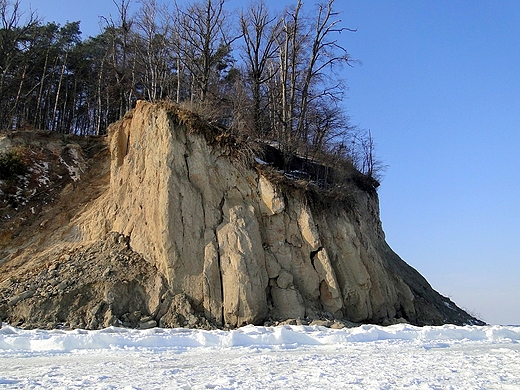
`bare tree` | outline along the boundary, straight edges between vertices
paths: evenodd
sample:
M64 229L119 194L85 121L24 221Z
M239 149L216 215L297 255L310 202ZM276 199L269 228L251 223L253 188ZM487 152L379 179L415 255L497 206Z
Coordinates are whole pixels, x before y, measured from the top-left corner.
M382 173L387 167L383 162L376 157L375 152L375 143L370 130L363 133L358 134L354 141L356 144L356 150L352 154L357 156L356 163L356 168L365 175L378 181L381 179Z
M298 82L300 70L299 66L304 46L303 44L306 38L305 34L302 34L303 28L303 23L300 12L303 4L301 0L298 1L295 7L287 9L279 25L279 29L276 33L278 52L278 63L277 76L275 80L273 91L278 89L278 93L272 94L272 104L271 109L275 112L274 131L285 161L286 168L289 168L291 160L295 153L297 148L297 143L294 138L294 122L297 115L296 110L296 106L298 87ZM271 68L272 75L275 68Z
M251 3L245 12L242 12L240 16L240 25L244 43L244 60L246 64L246 69L251 87L253 106L253 126L256 134L260 135L264 126L262 121L263 103L262 88L265 84L275 74L267 72L268 63L276 57L277 47L275 36L279 29L277 18L270 15L266 6L263 0L260 0L255 3Z
M183 17L179 10L177 5L173 12L168 11L166 24L170 25L169 33L167 38L171 46L172 55L175 66L175 93L174 100L179 104L187 95L188 87L185 86L185 80L190 76L185 74L186 70L185 61L182 61L182 57L184 52L185 43L182 38L183 31L182 24Z
M339 14L333 10L333 5L335 0L328 0L328 2L318 4L317 9L317 14L312 32L312 43L307 65L304 71L304 79L302 87L300 107L300 116L305 119L310 104L315 100L325 96L333 100L341 100L341 95L340 82L333 81L332 84L324 84L324 69L328 68L334 70L334 66L340 66L343 64L348 64L351 59L346 49L338 44L337 40L331 39L331 34L346 31L356 31L345 27L338 27L340 19L332 19ZM308 130L305 125L306 122L299 120L296 132L300 138L308 139ZM323 89L313 88L317 83L322 83Z
M238 37L230 37L231 30L224 7L225 0L206 0L202 2L197 2L184 9L177 6L177 10L181 16L180 37L182 42L179 46L181 60L189 71L192 78L192 99L196 94L200 102L206 101L212 80L216 74L231 50L231 44Z
M319 142L315 150L324 148L325 142L338 136L338 127L327 125L319 127L310 125L322 122L327 123L329 112L322 109L328 105L335 106L342 98L342 83L338 79L336 71L343 65L350 64L351 60L347 51L334 38L334 34L355 30L339 26L340 21L336 18L338 14L333 10L334 0L330 0L318 4L313 17L307 16L303 13L303 2L299 0L295 6L286 9L276 34L278 57L276 66L269 64L270 74L274 78L269 84L270 109L273 113L270 117L276 139L284 156L286 168L290 167L292 158L297 153L305 155L312 146L311 142ZM323 118L318 117L323 110ZM325 133L320 135L320 131Z
M120 2L113 0L114 5L117 7L119 19L114 21L112 18L108 19L104 19L106 25L105 32L110 40L110 44L107 48L107 64L115 80L114 93L119 95L119 116L122 116L127 110L131 108L134 97L134 73L135 58L132 45L133 37L133 27L134 21L128 11L131 0L120 0ZM107 95L107 101L112 100Z
M309 142L306 143L306 148L303 156L311 160L322 160L325 155L330 154L331 150L338 144L344 143L346 139L350 138L355 135L356 129L349 125L349 118L338 105L336 101L322 97L311 102L308 107L305 121L305 125Z
M144 70L143 81L145 95L149 100L154 101L164 98L169 94L169 88L171 79L172 67L171 65L172 57L171 47L168 42L171 27L169 23L169 15L166 8L157 4L156 0L143 0L141 8L136 18L138 30L141 34L141 44L137 46L140 61Z

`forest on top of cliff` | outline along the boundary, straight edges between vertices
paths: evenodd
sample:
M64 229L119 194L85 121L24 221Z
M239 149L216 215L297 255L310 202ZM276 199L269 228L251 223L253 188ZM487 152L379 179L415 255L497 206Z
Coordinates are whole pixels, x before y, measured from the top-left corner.
M82 40L79 21L64 24L44 23L37 13L21 12L21 0L0 0L0 128L8 131L38 129L83 135L102 135L109 125L119 119L140 100L155 101L167 100L180 104L238 139L275 146L282 154L282 168L290 168L296 157L334 167L347 161L368 177L378 178L382 165L374 156L374 142L369 132L351 125L342 103L346 87L341 72L356 62L337 40L339 33L356 31L342 25L334 6L335 0L326 0L307 7L299 0L279 14L273 13L262 0L253 0L238 13L229 13L225 6L226 0L204 0L166 7L153 0L142 0L140 9L134 14L129 13L130 0L113 1L119 11L116 18L102 18L101 33Z

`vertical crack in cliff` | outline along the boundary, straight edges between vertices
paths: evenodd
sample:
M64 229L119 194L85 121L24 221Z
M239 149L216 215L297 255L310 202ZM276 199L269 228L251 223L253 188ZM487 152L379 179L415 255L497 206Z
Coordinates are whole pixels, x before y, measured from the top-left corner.
M226 324L225 323L224 310L224 292L223 273L221 263L220 247L217 232L218 228L222 223L224 219L224 213L223 209L225 201L226 196L223 196L217 209L220 211L220 217L218 223L214 229L214 233L216 242L216 249L218 269L219 273L220 293L221 311L222 325Z
M130 148L130 139L131 135L129 131L128 133L125 148L125 150L123 152L123 158L127 155Z
M190 179L190 171L188 157L189 159L189 154L185 153L184 156L185 163L186 169L186 174L189 181Z
M185 205L184 196L181 190L179 193L179 211L181 222L180 226L178 227L181 233L180 237L182 245L176 245L175 249L177 253L179 252L183 253L184 251L186 228L186 223L184 213L184 203Z

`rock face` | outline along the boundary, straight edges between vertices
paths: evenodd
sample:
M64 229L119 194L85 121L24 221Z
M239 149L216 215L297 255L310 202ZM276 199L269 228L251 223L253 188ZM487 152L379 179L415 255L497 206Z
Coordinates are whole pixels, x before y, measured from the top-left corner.
M46 317L44 321L93 328L116 324L132 326L214 326L232 327L295 318L339 320L387 324L404 321L414 324L480 323L449 300L434 291L423 277L399 258L386 243L379 218L377 194L357 189L353 192L354 206L348 209L340 207L319 208L310 200L305 191L274 183L261 169L251 169L237 164L225 148L211 145L205 135L194 131L169 106L138 102L136 109L109 128L110 179L101 195L76 212L68 222L39 242L39 252L27 245L23 250L12 250L1 265L0 290L4 295L3 317L20 324L41 324L44 319L36 320L35 306L47 301L61 307L59 319ZM26 289L17 287L23 278L11 276L3 282L6 269L13 275L12 264L36 268L35 264L46 264L37 277L46 278L53 257L78 269L78 256L99 243L124 241L123 247L100 250L101 255L82 258L82 266L99 264L99 270L88 286L82 273L74 276L84 288L83 298L68 306L73 313L66 313L64 294L72 289L71 274L63 279L63 288L50 297L42 296L42 289L34 279ZM118 257L127 268L112 264ZM64 261L63 254L66 250L73 254ZM133 293L138 304L128 303ZM18 310L25 301L25 315ZM29 252L41 260L28 259ZM58 310L48 309L55 317ZM92 298L85 298L87 289Z

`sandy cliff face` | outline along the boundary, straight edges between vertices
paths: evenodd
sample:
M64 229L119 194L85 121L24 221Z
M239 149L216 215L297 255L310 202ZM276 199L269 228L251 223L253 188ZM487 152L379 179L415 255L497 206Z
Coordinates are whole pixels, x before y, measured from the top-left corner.
M193 314L219 326L235 327L250 323L260 324L267 320L333 318L355 322L390 323L404 320L415 324L470 323L477 321L434 291L418 273L402 261L386 244L380 222L377 195L358 189L353 192L354 207L347 209L339 207L317 208L302 191L275 184L260 170L235 166L235 161L223 148L211 146L206 138L182 122L171 107L138 102L136 109L110 128L110 180L103 194L79 211L59 232L61 245L75 255L110 237L110 232L115 232L129 242L128 249L142 261L142 275L126 277L141 280L133 287L142 302L138 308L117 305L117 301L127 302L132 295L132 289L110 298L93 288L92 309L75 322L93 327L111 324L157 324L165 326L191 325L187 319ZM37 305L38 292L12 304L4 303L4 315L26 323L31 320L13 315L18 304ZM103 272L104 290L109 291L110 279ZM69 313L62 314L61 322L71 322ZM7 283L12 294L24 294ZM14 255L3 266L17 260Z

